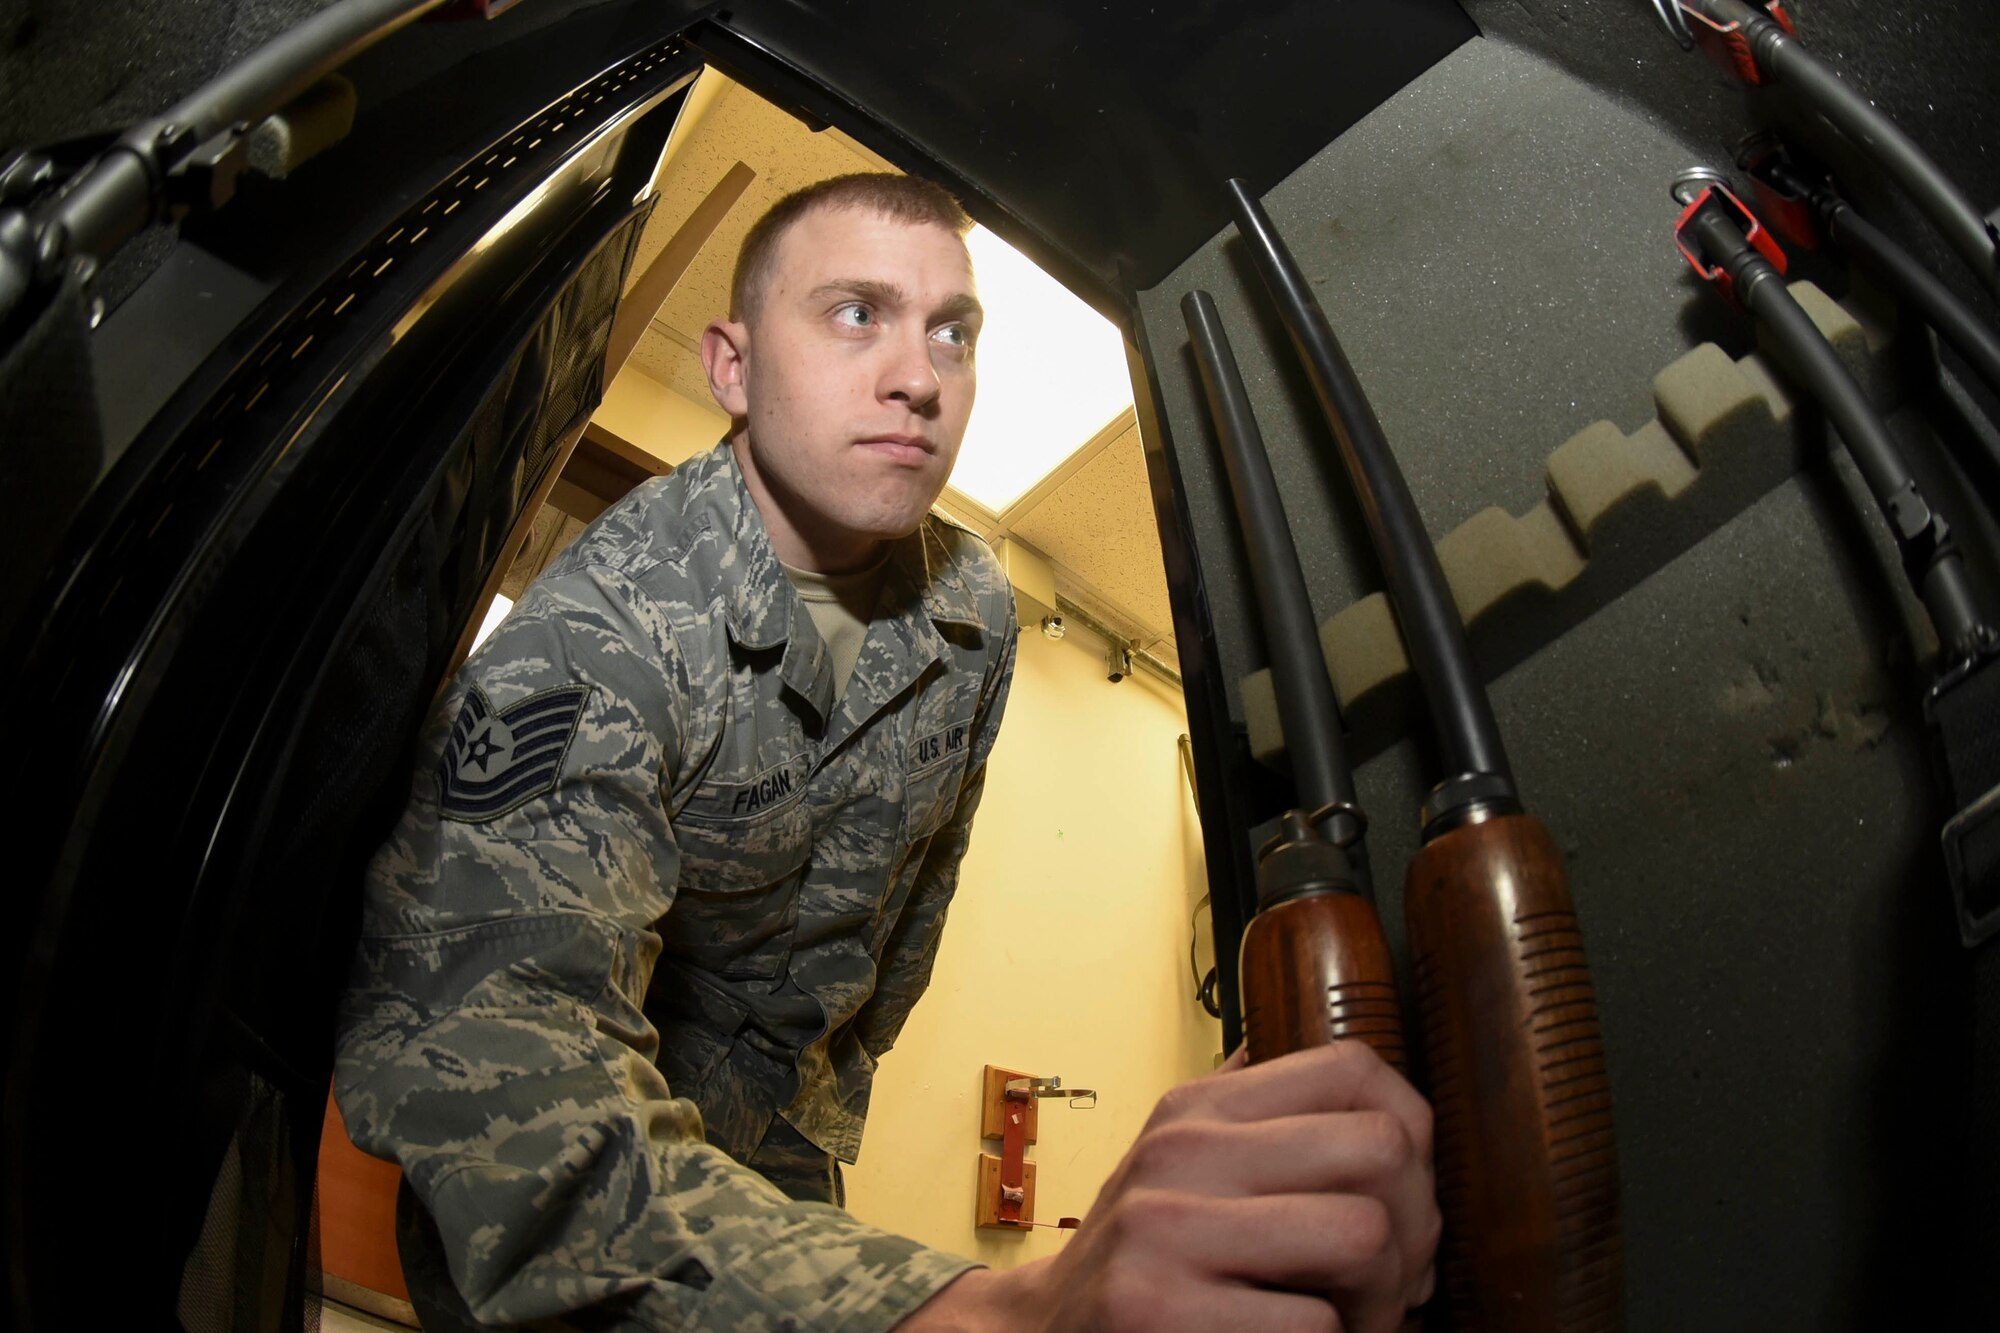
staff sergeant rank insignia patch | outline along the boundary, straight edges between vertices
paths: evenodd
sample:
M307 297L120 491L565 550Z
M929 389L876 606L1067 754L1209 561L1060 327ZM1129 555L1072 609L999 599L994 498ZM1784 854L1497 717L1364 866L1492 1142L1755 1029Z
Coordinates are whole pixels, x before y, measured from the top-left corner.
M590 686L577 683L540 692L496 711L480 687L470 689L439 762L440 816L466 822L483 822L498 817L554 789L590 693Z

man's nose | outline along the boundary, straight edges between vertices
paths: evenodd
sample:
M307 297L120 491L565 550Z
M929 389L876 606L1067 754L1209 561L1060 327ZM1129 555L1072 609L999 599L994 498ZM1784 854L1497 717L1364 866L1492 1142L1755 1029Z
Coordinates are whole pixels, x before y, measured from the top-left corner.
M930 342L927 331L919 330L913 336L907 335L894 339L878 388L878 395L885 401L902 401L912 410L920 413L929 410L938 400L941 390L941 382L931 358Z

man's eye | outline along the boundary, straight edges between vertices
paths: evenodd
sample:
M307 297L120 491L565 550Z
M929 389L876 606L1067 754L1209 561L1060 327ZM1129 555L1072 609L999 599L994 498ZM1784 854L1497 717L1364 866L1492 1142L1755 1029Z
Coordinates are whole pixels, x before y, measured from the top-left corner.
M932 336L956 348L969 349L974 341L970 332L963 324L950 324L935 330Z
M836 321L844 326L852 328L863 328L872 326L875 322L871 311L866 305L851 303L837 308L835 315Z

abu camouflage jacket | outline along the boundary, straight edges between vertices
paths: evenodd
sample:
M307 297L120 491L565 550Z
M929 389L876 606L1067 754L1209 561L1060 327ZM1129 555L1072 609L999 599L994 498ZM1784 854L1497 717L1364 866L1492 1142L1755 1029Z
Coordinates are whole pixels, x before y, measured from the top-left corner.
M1017 634L1011 595L995 558L975 537L934 518L894 549L880 607L845 693L835 699L829 653L780 565L726 443L611 508L547 569L456 680L427 727L409 807L368 870L361 944L341 1015L335 1092L354 1142L397 1163L432 1222L463 1306L481 1323L565 1320L646 1328L887 1328L970 1263L870 1228L829 1204L794 1202L741 1164L777 1114L831 1155L855 1160L874 1067L927 983L1010 681Z

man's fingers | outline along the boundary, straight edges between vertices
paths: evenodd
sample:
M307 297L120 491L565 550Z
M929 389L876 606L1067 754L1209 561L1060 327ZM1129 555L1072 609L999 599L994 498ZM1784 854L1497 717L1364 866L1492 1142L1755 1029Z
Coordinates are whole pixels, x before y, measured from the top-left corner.
M1380 1200L1388 1209L1398 1247L1413 1279L1429 1264L1439 1228L1432 1168L1397 1118L1384 1110L1286 1117L1262 1122L1182 1121L1151 1129L1134 1147L1131 1181L1138 1187L1224 1197L1294 1194L1364 1194Z
M1224 1067L1207 1077L1172 1089L1159 1103L1151 1123L1196 1115L1236 1121L1253 1121L1313 1113L1376 1109L1395 1114L1426 1158L1431 1149L1431 1111L1421 1095L1363 1042L1343 1041L1239 1068Z
M1169 1091L1106 1186L1086 1228L1090 1245L1070 1252L1143 1257L1143 1271L1188 1276L1201 1290L1238 1285L1326 1296L1344 1333L1396 1333L1407 1303L1417 1303L1427 1287L1439 1225L1434 1193L1430 1107L1405 1080L1362 1043L1342 1042L1248 1066L1239 1051L1212 1075ZM1223 1317L1210 1326L1249 1327L1257 1322ZM1186 1290L1185 1284L1161 1276L1158 1290Z
M1222 1279L1300 1292L1342 1294L1366 1291L1381 1292L1379 1304L1400 1314L1405 1286L1402 1260L1386 1205L1367 1196L1309 1194L1219 1198L1169 1191L1134 1189L1120 1199L1111 1222L1121 1245L1165 1263Z
M1137 1160L1136 1184L1230 1197L1294 1193L1377 1192L1409 1179L1413 1188L1428 1189L1431 1166L1398 1118L1386 1111L1370 1110L1291 1116L1248 1123L1218 1120L1170 1122L1148 1131L1132 1150Z

